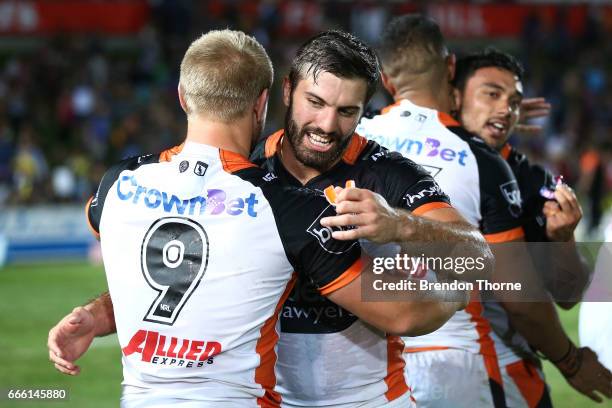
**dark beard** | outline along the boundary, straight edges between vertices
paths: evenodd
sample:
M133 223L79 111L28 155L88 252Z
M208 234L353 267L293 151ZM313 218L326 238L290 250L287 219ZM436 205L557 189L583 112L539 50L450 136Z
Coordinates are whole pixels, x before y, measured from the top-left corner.
M321 172L327 171L342 156L351 140L351 134L342 136L336 133L326 133L319 128L309 127L298 129L297 125L292 118L292 100L285 115L284 133L298 161L302 164ZM328 152L321 152L310 150L303 146L303 140L309 132L323 136L330 137L335 145Z

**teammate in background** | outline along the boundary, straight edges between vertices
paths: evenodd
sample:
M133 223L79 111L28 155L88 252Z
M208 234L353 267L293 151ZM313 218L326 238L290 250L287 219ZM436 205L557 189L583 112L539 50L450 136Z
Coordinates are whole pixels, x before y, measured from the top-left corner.
M527 157L511 147L508 141L518 122L523 94L522 84L523 68L515 58L508 54L491 49L461 57L457 62L454 82L458 116L464 127L480 137L492 148L498 151L510 166L519 184L523 201L523 213L520 219L529 242L557 241L569 243L565 245L552 245L550 257L558 264L566 266L563 276L558 269L550 267L550 259L538 268L549 292L564 306L573 306L581 296L590 280L591 274L587 266L581 261L574 240L574 231L582 216L582 211L575 195L570 187L560 181L556 182L552 174L540 166L529 163ZM541 363L524 338L514 330L505 316L497 316L490 319L496 332L503 340L496 343L508 407L530 407L551 405L541 370ZM566 364L556 364L562 373L577 390L597 401L602 401L593 391L599 391L610 398L612 391L610 372L598 362L596 355L588 348L577 349L562 329L555 341L566 341L567 358L575 358L578 363L568 368ZM536 256L543 257L545 253L539 248L535 248ZM485 316L488 312L486 303Z
M427 169L450 197L454 206L473 225L479 227L489 242L503 242L521 238L524 234L519 222L520 210L520 192L508 166L495 152L463 129L449 114L453 107L451 80L454 70L454 56L448 53L441 33L436 23L417 14L393 18L382 34L380 52L383 85L395 100L394 104L384 109L381 114L370 119L364 118L357 130L369 139L377 141L391 150L395 150ZM421 407L505 407L501 375L489 325L482 315L482 306L475 296L466 309L457 313L440 329L432 334L415 338L405 338L406 376ZM496 270L500 266L496 259Z
M525 239L521 221L521 201L519 188L510 168L497 153L464 129L449 114L453 107L451 80L455 69L455 57L449 54L438 26L434 21L418 15L398 17L389 23L382 35L380 55L383 68L383 84L397 102L372 119L364 119L358 130L367 137L403 154L428 168L451 198L454 206L474 225L478 225L490 243L516 242L496 251L496 282L521 282L524 293L515 295L514 299L526 294L526 298L542 298L547 294L530 262L525 246L520 244ZM505 406L501 376L490 323L484 316L482 303L474 301L439 330L429 335L406 339L406 373L421 406L431 407L462 406ZM535 346L554 360L561 359L561 364L569 365L571 358L564 357L569 341L563 335L553 306L534 308L523 302L508 302L508 293L495 292L516 328ZM539 324L537 334L532 328Z
M405 191L393 191L393 197L402 207L419 208L429 216L450 222L430 221L390 208L381 197L365 190L349 189L338 194L338 213L357 213L349 224L359 226L350 233L380 242L391 240L436 239L441 241L464 242L474 247L474 255L490 259L486 245L473 228L465 225L429 176L415 169L413 165L380 149L376 157L354 166L344 160L357 161L358 157L367 158L363 149L377 147L352 134L377 79L376 59L373 55L355 71L344 71L343 64L319 65L312 68L302 65L293 78L302 86L295 104L312 129L302 127L300 144L304 142L304 137L314 138L314 146L306 144L304 152L330 158L318 164L302 163L292 155L301 147L294 147L289 140L284 144L278 139L280 149L272 154L288 166L300 166L321 172L320 166L336 166L339 170L336 176L322 179L318 186L325 187L323 179L332 180L334 184L343 184L346 179L356 179L358 185L371 185L384 192L391 188L391 181L380 174L361 175L362 171L372 167L375 160L380 158L381 168L396 166L411 175ZM400 357L401 345L394 355L387 355L387 346L398 341L389 341L383 331L396 332L411 331L415 334L431 331L440 325L461 306L461 302L442 303L428 302L404 303L401 309L391 302L362 304L368 311L377 304L381 311L376 319L387 319L388 328L378 324L379 331L362 324L380 346L375 351L382 352L395 364L389 368L387 358L375 363L383 369L373 372L381 378L368 376L367 383L373 382L374 386L355 396L355 388L344 389L345 398L368 402L374 407L393 399L405 406L410 403L410 395L403 379L403 362ZM79 369L72 363L84 353L94 336L111 332L113 328L112 305L108 296L103 296L84 308L78 308L51 330L49 338L50 356L60 371L70 374L77 374ZM334 40L332 51L339 54L336 58L360 60L366 57L361 43L347 34L331 32L312 42L321 48L330 40ZM360 293L344 298L345 288L340 288L329 294L330 299L361 317L367 314L351 305L360 300ZM336 350L334 356L347 360L346 364L357 365L354 357ZM338 308L340 320L348 315L353 323L357 318L347 310ZM344 287L359 290L360 275ZM409 203L403 196L413 191L422 195ZM303 381L315 367L301 371L299 382ZM331 250L327 237L318 243L325 250ZM362 47L346 56L347 45ZM265 177L272 180L282 176L271 173ZM319 107L310 105L313 100L320 101ZM313 55L303 54L302 63ZM337 75L328 72L332 69L340 69ZM316 357L314 352L303 364ZM330 371L327 375L336 375L336 371ZM333 284L327 289L336 290ZM279 161L280 169L286 172ZM372 318L363 319L372 323ZM306 283L312 279L301 279Z

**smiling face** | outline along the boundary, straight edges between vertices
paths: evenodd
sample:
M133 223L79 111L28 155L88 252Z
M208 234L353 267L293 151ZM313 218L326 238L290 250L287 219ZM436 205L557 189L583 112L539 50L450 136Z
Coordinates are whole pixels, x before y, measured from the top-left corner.
M501 149L510 136L519 119L520 106L523 96L522 82L510 71L495 67L485 67L475 71L465 84L463 91L458 91L458 104L462 125L468 130L478 135L491 147L497 150Z
M285 133L297 160L306 166L322 172L332 167L340 158L344 152L363 112L366 98L367 84L363 79L351 79L341 78L327 72L320 72L315 80L311 74L298 81L293 91L288 80L284 82L283 90L285 103L288 107L285 119Z

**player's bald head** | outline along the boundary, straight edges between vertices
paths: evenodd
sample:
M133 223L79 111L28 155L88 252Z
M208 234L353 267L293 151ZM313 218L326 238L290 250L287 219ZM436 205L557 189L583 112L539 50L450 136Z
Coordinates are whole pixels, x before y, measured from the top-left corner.
M449 54L442 34L439 27L435 21L419 14L410 14L397 17L391 20L382 34L379 50L380 59L385 75L397 86L409 85L414 86L428 86L444 79L446 72L446 59Z

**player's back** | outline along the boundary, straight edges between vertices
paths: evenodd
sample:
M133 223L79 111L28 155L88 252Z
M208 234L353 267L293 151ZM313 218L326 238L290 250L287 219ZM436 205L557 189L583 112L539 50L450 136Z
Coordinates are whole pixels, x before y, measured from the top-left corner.
M521 209L520 192L510 169L500 156L481 141L461 128L458 122L448 115L438 111L418 106L407 100L401 101L384 109L381 115L363 119L357 129L364 136L400 153L428 170L449 197L452 204L468 222L478 227L489 242L500 242L522 237L519 219ZM492 398L502 404L501 379L490 324L483 316L483 305L475 299L464 310L459 311L437 331L423 336L404 338L407 353L434 352L440 350L461 350L481 357L491 390ZM418 355L407 360L406 372L416 391L418 385L431 395L443 381L444 367L451 363L441 358L439 364L426 361L431 355ZM430 367L430 373L418 373L419 368L410 364L422 359L419 364ZM458 386L448 394L474 384L457 382ZM445 404L445 400L426 395L435 400L434 404ZM481 375L477 374L473 377L465 376L466 382ZM436 279L430 273L427 279ZM423 399L416 393L416 400ZM474 391L474 399L480 396ZM413 377L422 377L416 382ZM465 356L460 356L454 363Z
M200 144L188 143L173 157L167 153L124 161L106 174L96 197L89 207L89 218L100 233L103 255L123 357L124 373L124 405L133 407L144 400L147 407L159 398L177 398L199 402L203 406L278 406L278 396L273 390L275 383L274 369L278 311L295 282L295 263L305 264L300 256L323 260L308 251L307 228L325 207L325 200L303 191L287 190L261 170L236 154Z

